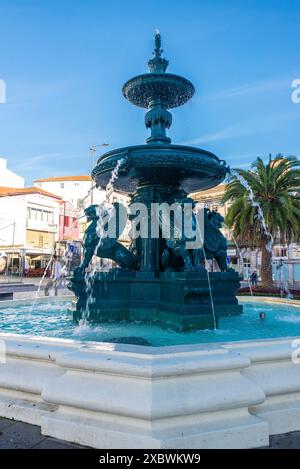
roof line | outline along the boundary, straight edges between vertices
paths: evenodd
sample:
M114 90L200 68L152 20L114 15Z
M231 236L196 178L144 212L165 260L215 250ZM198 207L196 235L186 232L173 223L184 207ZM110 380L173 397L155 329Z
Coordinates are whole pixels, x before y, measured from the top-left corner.
M53 176L45 178L36 179L34 182L46 182L65 181L85 181L85 180L89 181L91 180L91 176L87 175L76 175L74 176Z
M54 198L62 201L62 197L47 191L38 187L18 188L0 186L0 197L14 196L23 195L38 194Z

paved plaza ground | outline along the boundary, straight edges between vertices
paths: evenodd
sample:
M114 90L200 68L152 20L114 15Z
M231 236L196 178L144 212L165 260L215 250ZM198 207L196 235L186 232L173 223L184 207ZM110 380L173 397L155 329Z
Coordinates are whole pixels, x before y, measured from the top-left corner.
M40 287L40 291L38 291L40 282L41 282L41 277L25 277L21 278L18 276L6 276L0 275L0 291L6 287L10 288L14 291L13 300L24 299L32 299L36 297L44 297L44 288L46 284L49 279L47 278L43 279ZM66 287L67 281L65 281L64 285L59 287L58 292L59 296L72 295L73 293ZM248 286L248 282L242 281L240 286L244 287ZM50 296L54 295L53 288L50 291ZM20 282L24 284L24 287L20 286ZM19 285L15 287L14 286L17 282Z
M13 291L13 300L26 299L33 299L37 297L44 297L44 288L46 284L49 279L47 278L43 279L40 287L41 277L35 277L33 278L29 277L25 277L21 278L17 276L5 276L1 275L0 278L0 291L7 288ZM64 285L59 287L58 292L59 296L72 295L72 293L66 286L67 281ZM50 288L50 296L53 296L54 294L53 288ZM21 283L24 286L20 286ZM1 301L0 304L1 307Z
M40 427L4 418L0 418L0 449L79 449L84 447L55 439L41 435Z

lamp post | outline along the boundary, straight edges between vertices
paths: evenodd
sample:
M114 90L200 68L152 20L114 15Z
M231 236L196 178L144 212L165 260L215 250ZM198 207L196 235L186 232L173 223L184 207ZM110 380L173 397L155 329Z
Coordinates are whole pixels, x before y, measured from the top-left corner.
M92 145L94 146L90 147L91 159L91 172L92 172L94 164L94 157L98 147L104 147L109 146L109 143L100 143L102 144ZM91 190L90 188L91 194L91 206L93 203L93 183L91 179Z
M20 269L21 279L21 283L23 280L24 273L25 267L25 260L26 252L26 248L21 248L20 251L20 258L21 262Z

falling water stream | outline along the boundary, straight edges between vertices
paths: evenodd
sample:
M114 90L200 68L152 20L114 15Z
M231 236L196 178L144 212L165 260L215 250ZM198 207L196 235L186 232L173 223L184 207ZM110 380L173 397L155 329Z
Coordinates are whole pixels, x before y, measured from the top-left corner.
M279 289L282 297L285 293L287 298L287 299L291 299L293 296L290 291L289 289L288 280L288 268L285 262L281 259L279 263L275 264L276 269L275 270L275 279L276 285ZM286 273L286 275L285 276L284 269Z
M271 269L273 270L272 254L274 241L272 234L269 232L265 218L260 203L255 200L254 194L252 189L249 184L244 177L240 175L238 171L231 169L229 171L232 176L236 177L241 184L246 190L248 193L248 198L252 206L257 209L257 215L261 222L261 225L265 236L268 240L266 246L271 255L270 261ZM277 285L281 290L286 292L287 299L290 299L292 296L289 290L288 285L288 280L282 282L282 275L283 271L284 263L281 265L275 268L280 271L278 273L279 279L276 280ZM249 286L252 297L253 293L249 282ZM235 243L237 247L237 243L235 242Z
M42 287L43 282L47 274L49 268L53 260L54 254L55 254L55 250L53 248L53 251L47 264L44 270L43 275L40 280L39 282L37 291L36 291L34 299L32 303L32 307L31 311L33 311L36 305L37 300Z
M211 282L209 272L207 266L207 257L205 251L204 240L202 235L201 228L197 231L199 231L200 238L202 246L203 253L205 262L205 267L207 278L209 291L211 307L212 311L214 326L214 330L217 330L217 322L216 317L214 304L212 290Z
M98 217L97 226L97 233L99 240L96 247L94 251L95 256L101 245L102 240L104 233L104 228L105 226L113 215L114 209L113 205L111 203L111 197L114 190L114 183L118 178L120 169L126 162L127 158L123 157L117 161L116 167L112 170L111 176L106 187L105 192L105 198L103 202L98 206L97 213ZM86 286L87 301L85 310L82 315L82 319L80 321L80 325L86 325L89 319L91 307L95 301L95 297L93 295L93 288L97 266L96 264L92 264L91 272L86 272L84 277Z
M236 239L233 234L233 230L231 229L223 222L224 227L228 230L229 230L233 241L236 247L240 260L243 269L243 267L244 263L242 254L237 242ZM251 296L253 297L253 291L251 283L249 276L247 276L247 281L249 288Z
M33 311L36 305L36 303L43 285L43 283L47 274L48 271L53 261L53 258L55 254L55 246L54 244L50 258L45 268L42 276L38 284L38 287L36 292L34 298L31 311ZM77 216L75 220L74 219L70 227L71 231L76 223L78 223L79 218L82 218ZM61 240L62 239L58 239L58 244ZM48 233L49 235L49 230Z
M257 215L261 222L261 225L265 236L268 240L267 244L266 242L266 247L271 254L272 254L273 242L274 242L272 234L269 232L266 221L264 216L263 211L259 202L255 201L255 197L252 189L248 182L246 181L244 177L239 174L237 170L230 169L230 174L238 179L238 180L248 193L248 198L252 206L252 207L257 208ZM272 258L271 261L272 263Z

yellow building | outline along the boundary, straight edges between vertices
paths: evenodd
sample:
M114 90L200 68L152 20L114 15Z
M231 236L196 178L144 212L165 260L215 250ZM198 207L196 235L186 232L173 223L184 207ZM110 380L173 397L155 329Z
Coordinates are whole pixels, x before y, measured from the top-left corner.
M197 202L206 206L211 209L216 208L221 215L225 216L227 212L228 204L222 206L221 201L223 196L226 189L226 184L220 184L214 188L190 194L191 197Z

